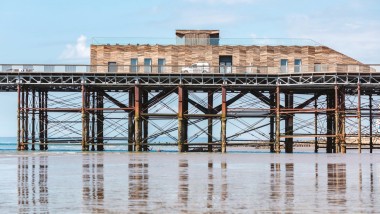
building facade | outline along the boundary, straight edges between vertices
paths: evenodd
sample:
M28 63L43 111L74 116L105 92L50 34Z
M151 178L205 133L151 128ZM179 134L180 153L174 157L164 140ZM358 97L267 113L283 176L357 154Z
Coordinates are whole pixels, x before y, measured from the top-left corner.
M160 73L198 72L217 73L287 73L310 72L369 72L370 68L364 65L360 62L350 57L336 51L330 48L317 43L307 44L265 44L265 40L262 44L239 44L239 38L229 43L219 38L219 30L176 30L176 44L91 44L91 65L100 65L92 67L92 71L99 72L117 72ZM204 67L195 71L190 69L200 65ZM267 43L271 43L269 39Z

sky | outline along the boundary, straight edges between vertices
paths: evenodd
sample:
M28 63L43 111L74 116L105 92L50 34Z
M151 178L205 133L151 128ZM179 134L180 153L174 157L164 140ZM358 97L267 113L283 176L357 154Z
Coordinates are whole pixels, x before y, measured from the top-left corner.
M380 0L321 0L317 1L307 0L175 0L152 0L146 1L124 0L4 0L0 2L1 13L0 20L0 64L46 63L55 64L75 63L88 64L90 53L89 47L93 37L141 37L174 38L175 29L219 29L221 38L308 38L323 44L365 63L380 63L378 52L380 51ZM0 98L3 102L0 114L0 136L16 136L16 97L12 93L7 94L1 93Z

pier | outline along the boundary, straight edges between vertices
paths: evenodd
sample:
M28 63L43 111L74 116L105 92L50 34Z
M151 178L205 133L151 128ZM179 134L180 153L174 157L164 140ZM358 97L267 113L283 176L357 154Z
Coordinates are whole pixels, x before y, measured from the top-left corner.
M98 73L92 72L93 65L2 65L3 70L0 74L0 93L17 93L17 150L48 150L50 146L78 145L85 151L102 151L113 145L125 146L128 151L148 151L151 146L177 146L179 152L198 151L214 151L227 152L229 146L245 146L266 145L272 153L293 153L294 143L309 143L313 146L315 153L323 149L328 153L345 153L349 149L356 149L359 153L365 150L373 151L380 148L379 137L376 121L379 116L379 93L380 73L365 71L353 72L343 69L348 65L342 65L333 72L328 72L270 73L261 68L257 68L252 72L238 72L239 68L232 68L230 73L210 72L206 73L156 72L159 68L153 68L150 73L138 72L122 73L118 72ZM357 69L364 68L377 65L367 65ZM166 143L159 139L164 136Z

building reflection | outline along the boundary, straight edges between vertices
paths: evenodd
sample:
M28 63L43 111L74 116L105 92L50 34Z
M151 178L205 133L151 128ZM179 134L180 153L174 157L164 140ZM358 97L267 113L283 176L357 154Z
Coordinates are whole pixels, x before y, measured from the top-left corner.
M18 182L18 201L19 213L31 212L36 213L45 213L49 212L48 207L48 176L48 156L32 157L26 157L19 157L18 160L17 180Z
M87 154L83 155L82 164L82 194L84 207L91 210L91 212L100 212L104 211L103 203L104 201L104 173L103 154L99 153L100 154Z
M129 202L129 210L132 212L141 212L145 208L147 208L149 196L149 183L148 185L149 177L148 172L149 172L148 168L149 166L148 161L145 157L141 157L137 155L131 155L128 166L129 174L129 179L128 183L129 187L129 192L128 196Z
M178 164L179 170L178 194L178 198L179 204L184 205L186 208L188 204L189 185L188 164L188 160L184 159L180 159Z
M327 199L329 204L342 206L346 204L347 199L346 198L346 164L344 163L335 163L331 164L327 164L327 186L328 184L327 192L328 190Z

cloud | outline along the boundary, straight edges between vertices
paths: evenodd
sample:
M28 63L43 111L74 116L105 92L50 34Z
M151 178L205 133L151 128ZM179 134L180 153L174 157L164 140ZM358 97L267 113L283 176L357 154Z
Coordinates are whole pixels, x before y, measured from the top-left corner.
M87 40L86 36L82 35L80 35L77 39L76 44L67 44L65 48L61 54L59 58L61 59L68 60L75 60L88 59L90 56L90 47L88 47L86 43L88 41Z
M380 49L380 26L380 22L374 19L360 17L356 16L348 17L344 15L330 11L330 13L323 16L317 14L297 15L288 16L287 21L288 36L298 38L300 37L313 39L322 44L332 48L364 63L376 63L378 60L378 53ZM328 18L322 18L324 17L330 17Z

